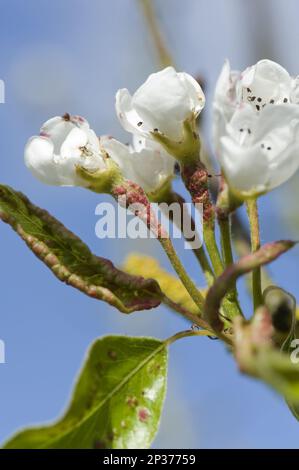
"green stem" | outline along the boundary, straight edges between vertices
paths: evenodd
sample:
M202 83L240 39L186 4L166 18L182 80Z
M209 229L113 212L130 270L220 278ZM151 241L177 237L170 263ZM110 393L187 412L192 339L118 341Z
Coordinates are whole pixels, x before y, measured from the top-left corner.
M204 222L204 226L203 231L204 235L204 239L210 259L214 270L217 277L221 275L224 269L224 267L219 250L216 240L215 235L214 228L213 224Z
M179 277L183 284L194 301L197 305L201 313L204 303L204 299L199 291L196 286L190 278L187 273L178 256L177 255L175 250L170 239L168 238L159 237L159 241L164 249L172 265Z
M250 223L251 243L251 250L254 254L260 247L260 232L258 214L257 202L256 198L252 198L247 200L247 208L248 218ZM252 275L252 290L253 294L254 310L263 303L261 281L261 269L260 267L253 270Z
M222 254L224 261L225 267L231 266L234 262L232 248L231 240L231 236L230 221L229 216L218 217L218 223L220 230L221 238ZM224 305L227 304L227 307L230 311L230 318L234 317L238 314L243 316L243 314L239 303L237 290L235 282L232 289L228 292L224 301Z
M170 218L176 225L182 233L186 240L185 234L183 229L184 227L185 217L190 217L190 223L191 229L195 234L196 230L195 222L192 216L184 209L185 199L179 194L175 192L171 191L166 195L165 201L167 204L178 203L181 209L181 220L179 221L174 217L172 211L167 211L167 216L171 216ZM192 250L200 265L205 277L208 286L210 286L214 283L215 276L209 260L204 246L197 248L193 248Z
M211 332L207 330L201 330L197 331L191 330L187 330L178 333L165 340L164 344L165 343L168 346L181 339L186 337L195 336L210 336ZM232 344L232 339L225 335L220 333L220 334L215 335L221 339L227 344L231 346Z
M206 330L192 331L194 330L187 330L178 333L165 340L165 342L167 345L171 345L172 344L176 341L183 338L193 336L210 336L211 334L211 332Z
M224 263L226 267L234 263L233 256L231 242L230 222L228 217L224 217L226 218L219 218L218 220L221 236L222 255L223 257Z

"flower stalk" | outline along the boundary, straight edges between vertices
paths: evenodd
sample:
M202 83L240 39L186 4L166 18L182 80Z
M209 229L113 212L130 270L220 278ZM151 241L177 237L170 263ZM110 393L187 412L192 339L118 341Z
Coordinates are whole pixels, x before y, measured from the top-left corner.
M157 220L155 215L151 209L150 202L142 188L133 182L124 179L121 184L115 185L112 190L112 194L119 204L131 210L134 210L135 215L139 217L146 225L149 230L153 233L160 243L168 257L175 271L190 295L191 296L201 312L204 304L204 298L191 279L185 269L179 258L167 233L162 226Z
M251 241L251 252L254 253L259 250L260 246L260 233L258 213L257 202L257 198L249 198L246 203L248 216L250 225ZM252 288L253 296L254 310L256 310L259 306L263 304L262 288L261 281L261 270L260 265L253 270L252 275Z
M215 275L212 267L206 252L204 245L200 246L202 247L196 248L191 248L198 261L200 265L206 280L208 286L211 286L215 279ZM178 221L172 217L173 222L177 224L177 227L181 230L187 242L188 240L183 230L183 226L184 218L189 215L184 208L185 200L182 196L175 192L171 191L167 195L165 201L167 204L178 203L181 208L181 214L182 220ZM190 214L190 227L192 232L196 234L196 229L195 222L192 216ZM171 211L167 211L167 215L171 216L173 215Z

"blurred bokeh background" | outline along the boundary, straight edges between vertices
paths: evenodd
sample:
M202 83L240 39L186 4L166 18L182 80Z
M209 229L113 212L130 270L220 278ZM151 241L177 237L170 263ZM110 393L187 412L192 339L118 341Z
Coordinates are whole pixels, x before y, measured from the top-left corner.
M34 179L23 164L23 149L28 137L37 133L41 124L50 117L68 112L85 116L98 134L112 134L126 142L129 138L121 129L114 112L114 95L118 88L127 87L132 91L142 83L148 74L159 69L157 57L137 0L0 0L0 76L6 83L6 103L0 106L0 165L1 181L25 192L35 203L48 210L86 241L95 252L120 264L131 250L158 256L163 266L171 270L166 258L155 241L98 240L94 233L96 205L105 198L77 188L56 188L44 186ZM1 279L0 336L6 343L6 365L0 365L0 441L4 440L17 429L29 424L51 421L59 415L65 407L76 375L91 340L107 333L156 336L164 338L190 325L164 308L125 316L101 302L97 302L58 282L6 225L0 224ZM154 443L154 447L183 448L220 448L298 447L299 427L280 397L263 385L240 375L231 357L218 342L203 338L189 338L171 346L168 393L160 431ZM178 68L204 79L208 101L204 115L204 133L207 147L211 147L210 136L210 106L214 85L225 58L229 58L234 68L242 69L262 58L268 58L279 62L295 75L299 73L299 59L296 47L299 42L298 16L299 5L297 0L184 0L152 0L168 47ZM298 238L299 216L297 203L299 178L295 176L292 181L260 200L262 242L285 237ZM298 276L299 251L295 250L272 265L271 271L278 284L299 295ZM203 279L190 252L183 249L183 243L178 241L176 245L188 268L200 285ZM250 314L250 302L242 285L242 303ZM180 183L176 182L176 190L181 191Z

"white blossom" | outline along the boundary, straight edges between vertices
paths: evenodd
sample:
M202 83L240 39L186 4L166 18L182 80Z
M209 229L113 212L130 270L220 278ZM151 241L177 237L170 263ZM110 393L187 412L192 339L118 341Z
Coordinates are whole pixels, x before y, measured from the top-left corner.
M217 83L215 93L213 105L213 135L216 154L226 178L233 189L245 196L256 195L270 190L285 182L295 173L299 166L299 104L298 80L291 77L285 69L278 64L268 60L261 60L255 65L248 68L242 73L230 70L229 62L225 63Z
M185 120L194 118L200 113L204 106L205 102L205 98L201 88L195 79L186 73L177 73L173 67L167 67L161 71L151 74L143 85L132 96L127 89L122 89L117 92L116 97L116 109L117 115L124 129L134 134L137 134L148 138L152 138L152 133L158 131L174 141L178 141L182 138L183 130L183 124Z
M154 193L158 191L173 177L175 161L159 144L140 136L134 135L132 145L125 145L112 137L104 136L100 137L100 144L102 149L113 159L118 161L122 169L122 173L125 178L132 181L140 186L148 193Z
M104 156L100 148L99 141L94 131L89 126L88 122L83 118L79 116L71 116L67 114L62 117L54 117L44 123L40 131L40 135L30 138L25 148L25 160L26 166L30 169L34 176L44 183L52 185L65 186L84 186L86 183L77 175L76 170L78 166L91 171L101 170L105 170L105 165Z

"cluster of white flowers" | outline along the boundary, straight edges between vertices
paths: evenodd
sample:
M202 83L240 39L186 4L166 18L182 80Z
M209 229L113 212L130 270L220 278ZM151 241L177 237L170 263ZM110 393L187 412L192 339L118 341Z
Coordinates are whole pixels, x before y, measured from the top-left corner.
M268 60L261 60L255 65L242 72L231 71L229 63L225 63L216 86L213 108L213 134L216 154L226 178L231 187L245 196L257 195L268 191L278 186L287 180L295 173L299 166L299 87L298 78L292 78L286 70L276 63Z
M205 104L205 98L199 83L188 74L176 72L172 66L161 71L150 75L144 84L131 96L127 89L120 89L116 95L116 113L124 129L132 134L132 145L125 145L108 136L98 138L84 118L68 115L52 118L43 125L39 135L30 139L25 148L25 162L34 175L43 182L54 185L72 185L89 186L78 172L78 167L99 174L106 171L109 158L118 165L124 177L137 183L148 193L155 193L171 180L174 174L175 155L170 155L159 142L158 135L163 136L173 143L183 141L184 125L188 120L194 123ZM216 154L223 172L231 188L244 196L260 194L280 185L293 175L299 166L299 80L293 78L279 65L268 60L263 60L241 73L230 70L229 62L225 63L217 83L213 105L213 135Z

